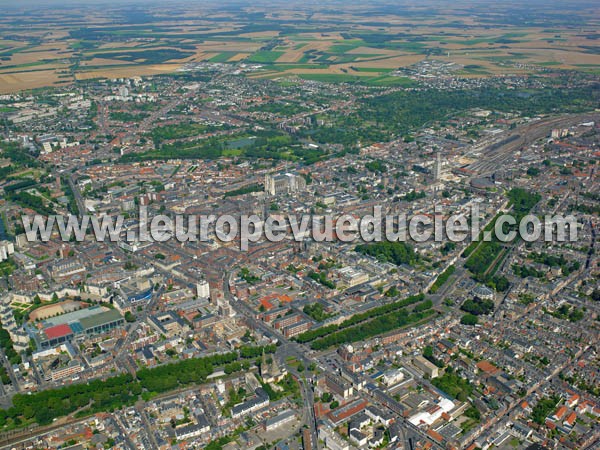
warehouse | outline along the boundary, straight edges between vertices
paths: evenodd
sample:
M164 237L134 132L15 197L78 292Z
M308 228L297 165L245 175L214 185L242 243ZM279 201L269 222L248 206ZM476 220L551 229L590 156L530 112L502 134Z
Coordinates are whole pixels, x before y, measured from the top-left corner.
M39 349L44 349L51 348L73 339L78 336L92 336L108 332L124 325L125 321L118 311L102 306L94 306L83 309L41 321L41 328L33 333L34 337Z

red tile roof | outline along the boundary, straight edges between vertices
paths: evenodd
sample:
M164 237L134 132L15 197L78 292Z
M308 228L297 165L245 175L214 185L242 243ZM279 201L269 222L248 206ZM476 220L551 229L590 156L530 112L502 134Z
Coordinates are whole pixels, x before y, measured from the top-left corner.
M260 300L260 304L267 310L273 309L274 305L265 297Z
M437 432L432 429L429 429L427 433L428 435L440 443L443 442L443 436L441 435Z
M571 412L571 413L565 420L566 423L571 426L575 423L576 417L577 417L575 412Z
M48 339L54 339L66 336L73 333L73 332L69 325L65 324L60 324L62 325L58 325L45 329L44 332Z
M557 418L559 421L564 416L567 411L567 410L566 406L562 405L556 410L556 411L553 416Z
M476 364L477 368L478 368L482 371L492 375L498 372L500 370L488 361L481 361Z

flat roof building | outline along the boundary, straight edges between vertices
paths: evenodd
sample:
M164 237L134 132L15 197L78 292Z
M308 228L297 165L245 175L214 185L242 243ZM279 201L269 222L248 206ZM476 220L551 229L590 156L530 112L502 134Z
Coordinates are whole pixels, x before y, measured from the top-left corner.
M430 378L435 378L439 376L439 368L421 355L418 356L413 359L413 364L426 375Z
M125 320L118 311L102 306L93 306L47 319L41 322L42 327L33 334L39 349L51 348L66 342L71 341L74 337L82 335L91 336L108 332L125 324Z
M268 419L264 422L264 428L266 432L268 432L294 421L296 417L295 412L291 410L287 410L280 413L276 416Z

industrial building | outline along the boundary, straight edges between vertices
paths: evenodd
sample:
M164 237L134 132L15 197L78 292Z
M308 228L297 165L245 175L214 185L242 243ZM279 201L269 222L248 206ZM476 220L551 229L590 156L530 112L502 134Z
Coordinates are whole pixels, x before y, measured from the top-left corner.
M47 319L41 322L41 327L32 334L38 346L38 349L45 349L53 347L69 341L78 336L93 336L107 332L124 325L125 321L118 311L102 306L94 306Z

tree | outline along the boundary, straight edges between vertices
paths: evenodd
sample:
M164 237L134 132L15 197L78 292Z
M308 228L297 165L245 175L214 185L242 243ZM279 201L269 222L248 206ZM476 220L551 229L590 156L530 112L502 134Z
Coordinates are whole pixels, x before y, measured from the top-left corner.
M531 417L534 422L540 425L544 424L546 418L554 409L558 403L561 398L557 396L553 396L548 398L542 398L535 406L532 411Z
M466 401L473 391L473 387L468 380L462 377L450 367L447 367L443 376L431 380L431 383L449 395L461 401Z
M317 302L312 304L308 304L303 308L303 312L316 321L321 322L328 318L329 314L325 313L323 306Z
M478 409L473 406L470 406L465 412L465 416L466 416L475 420L479 421L481 417L481 415Z
M432 346L428 345L423 349L423 355L425 358L429 358L433 357L433 350Z
M388 297L397 297L400 293L396 286L394 285L388 289L385 293L385 296Z
M450 242L445 243L440 250L443 255L447 255L456 249L456 245L454 242L448 241Z
M470 314L465 314L461 319L461 324L466 325L476 325L478 322L478 318L476 315Z
M487 300L476 298L474 299L469 299L464 302L460 309L475 316L484 315L491 313L494 309L494 304L493 300Z
M370 171L378 173L383 173L387 171L387 165L380 160L374 160L376 161L371 161L365 164L365 168Z
M369 243L356 246L355 251L359 253L368 255L374 257L383 262L390 262L399 265L406 264L413 265L419 260L418 256L410 245L404 242L386 242Z
M331 402L333 398L332 394L328 392L326 392L321 395L321 402L326 403Z

